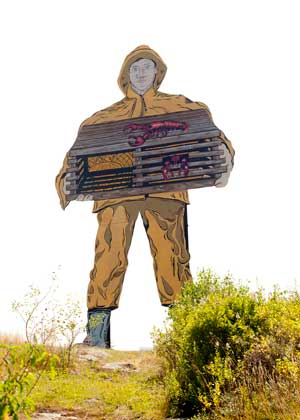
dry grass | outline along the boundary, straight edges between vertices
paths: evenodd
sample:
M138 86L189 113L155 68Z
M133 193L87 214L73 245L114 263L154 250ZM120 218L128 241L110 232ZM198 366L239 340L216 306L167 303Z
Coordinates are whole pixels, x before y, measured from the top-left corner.
M14 333L15 334L9 333L0 333L0 344L13 345L20 345L24 343L25 341L25 340L21 335Z
M219 405L213 408L211 412L200 414L193 419L197 420L280 420L300 420L300 379L297 375L293 377L277 376L269 373L262 367L260 372L248 372L248 375L239 378L239 384L226 392L221 396Z

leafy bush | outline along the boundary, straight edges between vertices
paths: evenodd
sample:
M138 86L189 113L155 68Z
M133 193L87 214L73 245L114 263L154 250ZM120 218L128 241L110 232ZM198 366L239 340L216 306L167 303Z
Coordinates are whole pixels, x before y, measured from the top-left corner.
M280 292L276 287L270 297L265 297L262 290L252 293L248 287L235 283L229 275L222 279L209 270L199 272L197 283L186 285L179 300L169 311L169 325L164 332L158 331L154 333L157 354L163 359L165 374L165 384L168 395L169 414L173 416L189 416L202 412L213 412L228 403L228 398L241 393L246 386L248 398L261 386L265 386L267 381L276 382L296 379L299 373L300 361L300 299L297 293Z
M57 356L47 352L43 346L26 344L15 346L1 344L0 347L0 419L5 419L11 417L15 420L19 419L18 414L23 412L29 419L29 414L34 408L34 404L30 397L31 392L37 384L42 374L47 370L51 376L55 374L55 366L58 360Z

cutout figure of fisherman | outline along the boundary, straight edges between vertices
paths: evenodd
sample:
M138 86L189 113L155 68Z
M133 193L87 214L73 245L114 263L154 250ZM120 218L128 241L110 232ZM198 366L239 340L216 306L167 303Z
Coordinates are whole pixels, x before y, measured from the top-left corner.
M187 191L178 191L132 196L124 198L106 199L95 201L93 211L97 216L99 225L96 238L94 267L91 272L87 295L88 316L86 345L110 348L110 312L118 307L128 261L127 257L137 217L141 214L153 258L156 282L161 304L167 306L172 305L180 293L184 284L192 280L189 264L190 257L187 244L186 206L189 202ZM181 95L170 95L158 91L167 70L166 65L157 53L146 45L141 45L131 52L126 58L121 69L118 81L119 86L125 96L122 100L103 110L97 112L82 123L80 127L133 118L199 109L204 109L210 114L206 104L199 102L194 102ZM233 164L234 151L229 140L221 133L222 147L226 160L227 170L216 182L216 187L224 187L227 183ZM69 203L65 197L68 192L69 182L66 173L68 166L66 157L62 168L56 179L56 186L63 210Z

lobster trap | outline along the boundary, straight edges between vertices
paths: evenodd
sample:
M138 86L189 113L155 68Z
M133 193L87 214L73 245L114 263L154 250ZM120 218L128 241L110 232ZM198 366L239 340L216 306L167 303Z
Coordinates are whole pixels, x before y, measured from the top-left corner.
M206 110L199 109L179 112L84 126L80 130L76 140L68 155L68 170L70 183L69 192L65 197L70 201L75 199L80 195L90 196L92 200L131 196L144 194L177 191L211 186L215 185L216 180L226 171L225 159L220 148L220 130L213 124Z

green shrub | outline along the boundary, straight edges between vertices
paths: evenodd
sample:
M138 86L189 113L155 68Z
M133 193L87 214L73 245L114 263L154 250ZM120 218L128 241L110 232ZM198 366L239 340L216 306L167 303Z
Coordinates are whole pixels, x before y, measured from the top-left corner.
M199 272L197 282L186 286L179 300L169 311L169 325L164 332L159 331L154 334L157 352L164 362L165 376L165 384L168 394L169 414L173 416L189 416L202 412L211 412L222 405L230 393L240 392L242 386L247 385L247 391L251 392L251 388L256 389L259 384L265 384L268 378L275 380L279 378L294 378L299 374L300 344L300 299L297 293L280 292L276 288L270 297L265 297L262 291L252 293L249 288L235 283L230 276L221 279L210 270Z
M43 346L26 344L14 346L6 345L0 345L0 419L6 419L9 415L15 420L19 419L18 414L23 412L29 419L29 413L33 411L34 405L30 397L31 392L37 384L43 372L48 371L51 375L55 374L55 365L58 360L57 356L47 352Z

